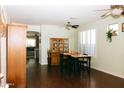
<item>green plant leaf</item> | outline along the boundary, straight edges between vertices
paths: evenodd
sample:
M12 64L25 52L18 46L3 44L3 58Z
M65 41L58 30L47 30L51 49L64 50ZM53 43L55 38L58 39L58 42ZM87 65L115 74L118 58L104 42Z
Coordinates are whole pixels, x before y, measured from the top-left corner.
M106 32L107 38L108 41L111 42L112 42L112 35L113 29L111 29Z

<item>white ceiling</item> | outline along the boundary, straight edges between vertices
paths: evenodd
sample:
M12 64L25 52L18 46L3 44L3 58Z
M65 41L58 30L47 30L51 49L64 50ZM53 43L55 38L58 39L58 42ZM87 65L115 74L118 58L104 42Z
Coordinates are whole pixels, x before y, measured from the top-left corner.
M100 19L100 16L106 12L104 11L96 11L94 10L107 9L110 7L107 5L91 5L85 6L87 5L83 6L85 5L82 6L78 5L58 5L60 6L54 5L40 5L42 6L35 5L31 6L31 5L14 6L10 5L12 6L7 6L6 5L8 14L11 18L11 21L14 22L28 24L36 25L47 24L51 24L62 25L66 23L67 21L71 21L72 24L79 24L79 25L83 24ZM70 19L71 17L77 19Z

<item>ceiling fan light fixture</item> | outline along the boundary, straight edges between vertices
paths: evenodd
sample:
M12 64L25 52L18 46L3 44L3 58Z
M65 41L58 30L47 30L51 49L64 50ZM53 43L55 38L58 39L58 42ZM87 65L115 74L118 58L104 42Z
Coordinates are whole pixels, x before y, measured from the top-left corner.
M111 4L110 9L106 9L109 10L109 11L101 16L103 18L110 16L112 16L114 18L118 18L122 15L124 15L124 5L112 5ZM105 10L105 9L104 8L104 10ZM102 11L103 11L103 10L102 9Z
M113 16L120 16L123 11L121 8L116 8L112 10L111 13Z
M66 26L68 27L71 27L70 21L69 23L68 21Z

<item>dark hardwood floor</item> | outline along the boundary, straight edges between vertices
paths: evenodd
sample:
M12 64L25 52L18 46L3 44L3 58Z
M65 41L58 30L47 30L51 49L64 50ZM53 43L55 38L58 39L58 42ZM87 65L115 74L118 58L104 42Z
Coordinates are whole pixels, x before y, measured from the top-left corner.
M60 70L59 66L54 66L50 67L46 66L42 66L36 62L32 59L29 59L27 63L27 88L124 88L124 79L119 78L112 75L107 74L93 69L91 69L91 71L90 75L86 72L76 73L60 72Z

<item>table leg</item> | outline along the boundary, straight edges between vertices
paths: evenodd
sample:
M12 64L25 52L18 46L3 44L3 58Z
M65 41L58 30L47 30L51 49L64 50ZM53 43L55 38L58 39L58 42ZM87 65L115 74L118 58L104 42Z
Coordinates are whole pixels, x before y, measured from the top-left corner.
M91 68L91 62L90 64L91 58L89 56L89 73Z

